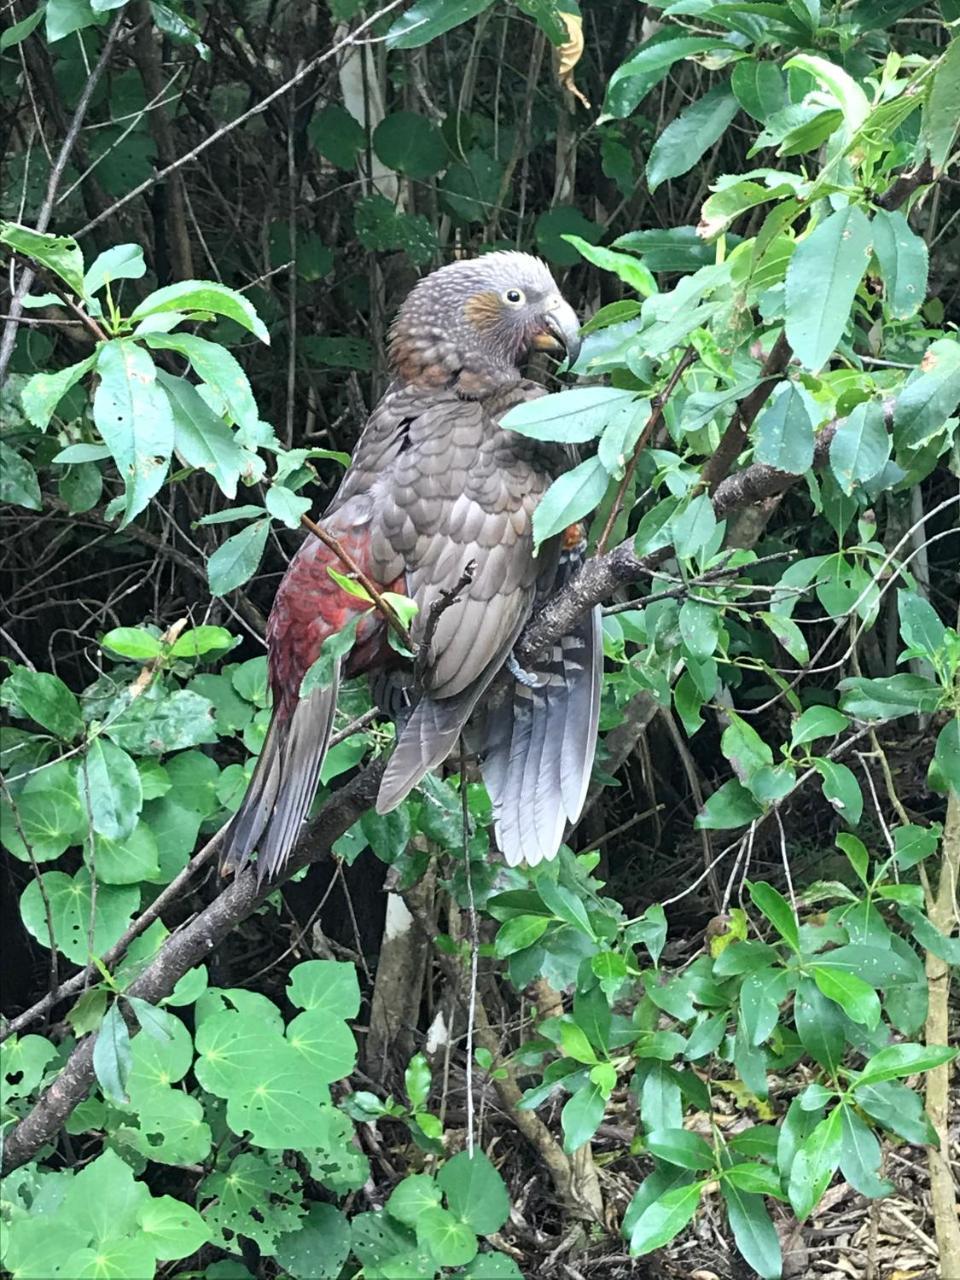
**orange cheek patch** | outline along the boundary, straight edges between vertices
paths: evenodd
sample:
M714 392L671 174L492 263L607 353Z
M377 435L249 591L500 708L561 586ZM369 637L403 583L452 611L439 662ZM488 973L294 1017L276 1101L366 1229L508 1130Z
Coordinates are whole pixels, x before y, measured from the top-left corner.
M501 300L498 294L491 291L474 294L464 305L464 313L468 321L476 328L481 331L490 328L500 320L502 312Z
M584 526L578 522L569 526L564 532L562 536L562 549L566 551L572 550L580 544L585 538L585 531Z

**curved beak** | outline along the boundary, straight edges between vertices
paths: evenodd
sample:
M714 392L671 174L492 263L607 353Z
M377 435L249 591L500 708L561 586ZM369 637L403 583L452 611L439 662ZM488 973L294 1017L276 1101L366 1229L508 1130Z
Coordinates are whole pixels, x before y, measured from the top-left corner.
M572 367L576 362L581 348L580 327L579 319L571 306L563 298L557 298L543 314L541 318L541 326L535 333L532 339L532 346L536 349L566 356L568 367Z

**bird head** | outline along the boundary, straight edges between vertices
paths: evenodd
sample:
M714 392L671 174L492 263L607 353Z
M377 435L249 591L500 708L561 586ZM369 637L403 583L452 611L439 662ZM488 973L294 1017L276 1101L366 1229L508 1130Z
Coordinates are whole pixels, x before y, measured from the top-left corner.
M532 255L511 251L500 251L448 264L418 282L402 305L390 332L390 358L393 371L406 381L432 385L456 385L462 393L480 395L517 380L519 368L536 349L575 361L580 350L579 321L571 306L564 300L547 266Z

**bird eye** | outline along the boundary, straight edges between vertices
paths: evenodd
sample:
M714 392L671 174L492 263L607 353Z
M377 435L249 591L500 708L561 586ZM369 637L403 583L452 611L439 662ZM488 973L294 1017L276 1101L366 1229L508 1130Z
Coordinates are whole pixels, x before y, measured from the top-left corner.
M524 301L524 294L518 289L512 288L505 291L503 297L506 302L512 305L521 305Z

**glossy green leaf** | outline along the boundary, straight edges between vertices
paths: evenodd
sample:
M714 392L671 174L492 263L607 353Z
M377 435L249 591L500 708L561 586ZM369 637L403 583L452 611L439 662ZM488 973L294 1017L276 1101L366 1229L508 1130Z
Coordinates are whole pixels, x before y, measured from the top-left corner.
M796 355L807 368L817 372L827 361L839 343L847 323L857 287L866 269L871 247L871 229L869 221L860 209L852 205L830 214L799 242L791 257L786 276L786 335Z
M131 1049L129 1032L118 1001L114 1001L104 1017L99 1028L93 1051L93 1066L96 1077L104 1096L114 1102L124 1103L128 1100L126 1087L131 1061Z
M873 247L884 283L884 296L887 309L894 318L907 319L917 311L926 297L928 272L928 251L925 241L913 231L902 213L878 208L872 220Z
M143 800L140 776L135 763L129 754L107 738L97 737L90 741L77 775L80 799L89 813L94 831L112 840L120 840L129 836L138 822Z
M948 1046L924 1045L912 1043L899 1043L881 1050L869 1059L855 1080L855 1089L930 1070L955 1058L959 1050Z
M778 384L774 390L770 403L757 419L756 430L755 460L791 474L802 475L812 466L814 451L814 435L809 396L797 382L789 381Z
M146 272L146 267L141 246L134 244L121 244L110 248L99 254L84 275L84 292L90 298L106 285L120 279L140 279Z
M655 1129L644 1135L644 1142L648 1150L655 1156L671 1164L694 1171L712 1169L716 1162L715 1153L699 1134L683 1129Z
M840 423L832 441L829 456L831 469L843 493L852 494L856 488L876 476L886 464L890 456L892 441L887 428L885 410L880 402L872 400L857 405L845 420Z
M656 282L651 272L643 263L633 256L611 249L593 245L577 235L564 235L563 239L575 248L584 259L600 269L614 274L643 298L657 292Z
M741 107L756 120L764 123L786 104L786 80L780 68L773 62L746 58L736 63L731 76L731 87Z
M59 738L70 743L84 730L78 699L59 677L51 673L31 670L18 665L3 683L3 694L14 702L21 712Z
M704 96L685 108L660 134L650 152L646 167L647 181L651 192L668 179L680 176L688 171L723 134L739 110L739 103L726 84L721 84L708 91Z
M40 430L46 430L52 416L62 398L93 366L97 358L95 353L84 359L54 373L39 372L33 375L24 387L21 396L21 402L29 421Z
M960 122L960 111L958 107L958 87L960 83L960 41L955 34L946 49L938 66L923 110L921 133L928 148L931 162L936 170L942 170L946 165L951 152Z
M722 1182L721 1189L727 1209L728 1218L737 1248L752 1269L765 1280L779 1280L782 1273L782 1257L778 1235L761 1195L750 1193L729 1179Z
M831 969L814 966L811 973L822 994L839 1005L851 1020L872 1030L879 1025L881 1014L881 1005L875 989L854 974Z
M508 1219L510 1202L503 1180L488 1157L477 1149L472 1156L464 1150L441 1166L437 1179L445 1195L450 1211L479 1235L488 1235L499 1230Z
M779 935L795 952L799 952L799 929L796 916L790 904L773 885L762 883L748 883L749 894L754 904L774 927Z
M252 522L242 530L225 541L208 559L207 569L211 592L215 595L225 595L248 581L258 569L266 542L270 523L268 519L261 519Z
M217 282L189 280L179 282L154 291L131 313L130 320L135 322L149 316L169 312L210 312L232 320L264 342L269 344L269 334L251 303L241 294Z
M73 293L82 299L84 266L82 252L73 237L38 232L30 228L11 222L0 222L0 243L21 254L51 271L63 281ZM50 11L48 5L48 39L56 39L49 32Z
M605 1107L605 1101L601 1090L594 1082L583 1085L572 1094L561 1111L561 1124L563 1131L563 1149L568 1154L572 1154L592 1138L603 1118Z
M125 486L123 526L143 510L163 484L174 442L174 424L169 401L156 380L156 369L150 357L139 345L128 339L116 339L101 347L96 368L100 379L94 398L93 417L102 439L109 448Z
M639 1217L633 1225L630 1237L630 1254L642 1256L662 1247L682 1231L692 1219L697 1209L706 1181L701 1181L667 1191L650 1205Z
M731 779L721 785L707 800L695 819L695 828L700 829L731 829L746 825L762 815L763 810L746 788L737 779Z
M607 472L597 457L591 457L556 479L541 499L534 512L533 527L535 541L538 546L551 537L555 536L593 511L601 501L608 487L609 479Z
M424 116L410 111L397 111L385 116L375 128L372 139L374 150L381 161L389 168L421 180L431 177L445 167L449 158L446 144L439 128Z
M819 1202L839 1165L842 1146L842 1115L839 1106L815 1126L812 1132L802 1143L793 1161L789 1176L788 1193L791 1205L800 1221L806 1219Z

